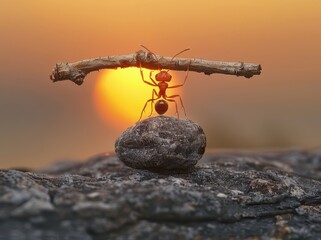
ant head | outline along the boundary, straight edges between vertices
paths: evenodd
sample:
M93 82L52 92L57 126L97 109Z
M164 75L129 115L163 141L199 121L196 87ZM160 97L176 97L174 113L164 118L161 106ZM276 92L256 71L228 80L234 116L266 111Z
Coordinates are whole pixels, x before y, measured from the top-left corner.
M172 78L172 77L168 72L170 71L174 58L180 54L186 51L191 50L189 49L185 49L174 55L170 61L169 66L167 71L161 70L159 60L157 56L151 51L146 47L142 45L141 46L153 55L157 61L158 67L158 68L160 72L155 75L155 79L160 82L170 82Z
M172 78L172 76L167 72L169 71L161 71L155 75L155 79L160 82L170 82Z

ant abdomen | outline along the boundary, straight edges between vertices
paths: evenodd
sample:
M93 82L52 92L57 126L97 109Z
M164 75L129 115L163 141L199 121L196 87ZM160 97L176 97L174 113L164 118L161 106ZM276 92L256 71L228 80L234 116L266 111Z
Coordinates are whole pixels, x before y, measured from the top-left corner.
M155 104L155 108L156 112L160 115L165 114L168 109L168 103L164 100L158 100Z

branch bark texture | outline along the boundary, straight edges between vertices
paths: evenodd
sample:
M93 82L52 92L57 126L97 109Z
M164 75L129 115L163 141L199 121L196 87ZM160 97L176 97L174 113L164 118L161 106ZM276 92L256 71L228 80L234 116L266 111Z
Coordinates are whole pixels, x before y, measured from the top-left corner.
M165 57L158 55L154 55L149 52L141 50L135 53L129 54L112 56L93 58L71 63L57 63L50 77L53 82L65 80L70 80L79 85L82 84L86 75L93 71L97 71L101 69L112 69L132 67L140 67L140 63L143 68L152 69L168 69L180 71L185 71L189 68L190 71L202 73L209 75L215 73L242 76L249 78L255 75L259 75L261 72L261 65L259 64L236 62L230 62L212 61L190 58L176 58L171 62L172 57Z

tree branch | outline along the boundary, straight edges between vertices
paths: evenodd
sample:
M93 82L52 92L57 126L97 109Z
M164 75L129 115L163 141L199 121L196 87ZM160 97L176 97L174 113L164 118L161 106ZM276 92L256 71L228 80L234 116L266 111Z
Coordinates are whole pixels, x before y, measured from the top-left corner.
M172 57L164 57L157 55L156 56L149 52L140 50L138 52L131 54L111 56L88 59L72 63L57 63L50 78L53 82L65 80L70 80L79 85L83 83L84 79L88 73L102 69L112 69L132 67L139 67L139 63L141 63L142 67L149 69L168 69L180 71L186 71L189 65L189 70L195 72L204 73L208 75L215 73L242 76L249 78L255 75L259 75L261 72L261 68L260 64L237 62L229 62L211 61L199 59L183 58L175 58L170 64Z

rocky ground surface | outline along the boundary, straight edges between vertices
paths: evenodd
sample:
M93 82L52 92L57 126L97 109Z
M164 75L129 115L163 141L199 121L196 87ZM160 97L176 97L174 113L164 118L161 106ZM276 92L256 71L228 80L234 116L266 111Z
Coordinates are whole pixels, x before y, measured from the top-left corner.
M227 152L219 151L206 153L194 169L187 171L174 171L154 172L126 167L115 155L103 154L94 157L85 162L60 162L41 171L23 169L17 170L0 170L0 240L44 239L57 240L155 239L321 239L321 151L292 151L277 152Z

